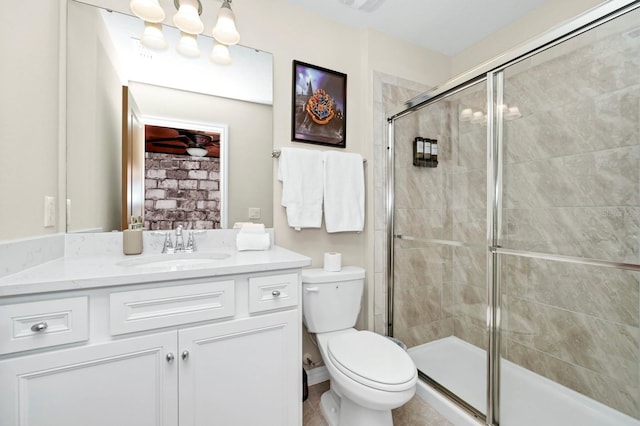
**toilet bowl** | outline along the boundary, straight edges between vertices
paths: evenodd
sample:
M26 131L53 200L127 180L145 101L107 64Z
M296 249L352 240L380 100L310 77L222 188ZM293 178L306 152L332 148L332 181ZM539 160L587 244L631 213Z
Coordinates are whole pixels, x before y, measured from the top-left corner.
M347 267L338 272L328 272L321 270L303 270L303 319L309 331L315 333L322 357L329 373L331 387L321 398L322 413L330 426L389 426L393 424L391 410L401 406L410 400L416 392L417 370L411 358L401 347L385 337L369 331L359 331L353 328L359 311L364 283L364 269L354 267Z

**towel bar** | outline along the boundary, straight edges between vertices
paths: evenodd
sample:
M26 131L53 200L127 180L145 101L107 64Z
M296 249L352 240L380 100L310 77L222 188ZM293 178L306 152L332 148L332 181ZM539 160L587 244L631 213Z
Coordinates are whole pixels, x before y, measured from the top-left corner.
M281 153L281 151L277 149L272 151L272 158L279 158ZM367 159L365 158L363 158L363 163L367 163Z

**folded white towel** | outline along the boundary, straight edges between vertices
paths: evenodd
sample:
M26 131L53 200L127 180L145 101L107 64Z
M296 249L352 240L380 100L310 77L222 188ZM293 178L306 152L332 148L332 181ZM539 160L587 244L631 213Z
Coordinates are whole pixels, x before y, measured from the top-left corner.
M234 225L234 229L239 229L243 233L255 233L260 234L265 232L265 228L264 224L260 223L244 222L236 222Z
M363 232L365 215L365 194L363 160L361 154L326 151L324 158L324 209L326 229L328 233L356 231L354 232Z
M323 181L323 151L293 148L282 148L279 160L278 178L282 183L282 199L281 204L286 208L288 224L297 230L304 228L320 228L322 223Z
M236 236L236 246L238 251L259 250L268 250L270 247L270 234L265 232L266 233L251 233L239 232Z

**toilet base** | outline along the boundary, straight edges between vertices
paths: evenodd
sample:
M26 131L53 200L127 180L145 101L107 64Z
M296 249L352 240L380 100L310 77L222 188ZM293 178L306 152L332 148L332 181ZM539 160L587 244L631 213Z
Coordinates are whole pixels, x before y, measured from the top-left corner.
M323 415L329 426L338 426L339 417L340 401L339 397L332 391L328 390L321 395L320 405L321 411Z
M322 394L320 404L322 413L329 426L393 426L391 410L372 410L356 404L346 398L340 398L331 389Z

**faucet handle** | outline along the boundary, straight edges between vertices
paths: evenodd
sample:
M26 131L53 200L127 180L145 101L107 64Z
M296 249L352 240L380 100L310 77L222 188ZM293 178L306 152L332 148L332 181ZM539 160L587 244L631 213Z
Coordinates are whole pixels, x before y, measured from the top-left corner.
M175 230L176 236L182 236L183 232L183 225L178 225Z
M171 233L167 232L165 234L165 238L163 246L162 253L173 253L174 249L170 234Z
M195 239L193 231L190 231L189 234L187 243L185 251L192 252L198 251L197 250L197 248Z

